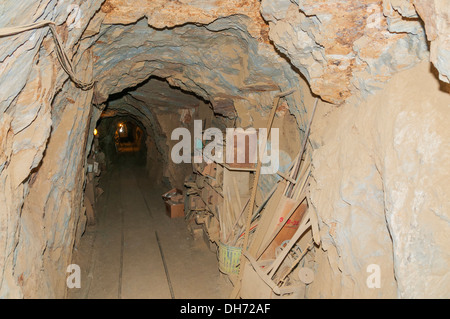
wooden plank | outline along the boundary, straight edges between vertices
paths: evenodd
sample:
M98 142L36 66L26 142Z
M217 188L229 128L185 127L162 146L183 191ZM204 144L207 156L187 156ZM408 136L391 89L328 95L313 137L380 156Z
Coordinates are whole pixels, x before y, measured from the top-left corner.
M243 255L249 260L249 264L246 264L243 273L241 293L241 297L247 299L271 299L274 289L279 293L279 288L275 284L275 283L268 278L267 275L262 272L260 267L256 261L247 253Z
M234 222L237 218L239 214L238 209L236 206L236 199L231 196L230 188L228 187L227 186L224 190L226 197L229 209L229 216L233 217L232 218L233 223L234 225Z
M277 247L281 245L284 241L292 238L299 226L307 207L306 203L302 201L296 201L292 199L287 199L285 202L285 206L279 218L275 229L271 232L270 236L266 236L264 243L261 247L256 256L257 258L266 259L271 259L275 258L275 251ZM280 222L281 218L283 220Z
M233 175L232 179L233 181L233 185L235 193L235 197L236 197L239 210L242 208L241 198L240 198L241 196L239 192L239 188L237 184L236 178Z
M291 239L288 244L283 250L277 257L273 263L267 270L267 274L272 277L278 269L281 264L294 245L295 245L298 240L303 234L311 225L310 220L308 212L294 235Z
M282 171L277 171L277 174L288 181L294 184L296 184L296 182L293 178L288 175L285 175L287 174L280 172Z
M274 215L281 199L287 182L283 180L279 182L276 190L267 204L267 205L261 213L262 214L257 227L251 243L248 250L251 255L255 256L263 242L265 236L268 231Z
M262 161L258 158L256 173L254 178L252 190L250 199L245 227L244 237L243 244L243 253L247 252L248 248L249 235L251 223L255 202L257 187L261 173ZM268 138L270 137L270 133L274 118L276 110L278 106L279 101L282 97L292 93L296 90L294 89L288 91L277 94L274 99L273 104L267 123ZM232 292L229 298L235 298L239 295L240 287L240 283L242 279L242 269L246 263L244 258L241 262L241 266L237 283ZM264 153L267 145L267 141L266 140L261 148Z
M245 195L249 195L250 183L250 174L249 172L241 171L234 171L224 168L223 177L223 191L227 188L233 189L234 188L234 184L233 179L235 179L238 186L238 190L239 194L243 196Z

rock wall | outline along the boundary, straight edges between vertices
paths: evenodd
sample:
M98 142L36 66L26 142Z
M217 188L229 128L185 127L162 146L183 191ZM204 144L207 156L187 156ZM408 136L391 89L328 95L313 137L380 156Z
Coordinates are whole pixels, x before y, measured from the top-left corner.
M83 212L81 199L84 177L84 158L87 129L90 120L92 92L81 92L67 81L67 76L61 69L54 53L54 44L48 29L44 27L39 29L0 39L0 81L2 89L0 95L0 123L2 123L0 157L0 297L62 297L65 290L65 271L70 259L78 221ZM69 3L49 1L3 1L0 5L0 27L25 25L38 20L54 20L59 25L57 29L68 49L79 40L84 29L71 27L73 15ZM92 77L92 55L89 51L80 52L77 59L81 62L79 77L87 81ZM73 1L72 5L79 5L85 13L78 19L81 26L88 21L99 7L99 1ZM61 91L60 99L56 96Z
M424 22L427 38L430 43L430 60L439 72L439 76L440 80L449 83L450 79L450 68L449 64L450 56L450 25L449 21L450 3L444 0L432 0L428 1L424 0L414 0L412 2L417 13ZM407 0L402 3L408 4ZM409 11L414 15L411 9Z
M337 109L323 106L314 128L314 140L320 145L314 152L314 182L311 186L311 199L321 221L322 253L318 260L317 281L309 287L309 297L388 298L446 298L450 296L449 283L450 255L448 251L450 241L447 235L450 229L450 203L447 198L450 189L446 181L449 176L450 131L448 127L450 99L449 87L442 87L436 77L430 70L429 63L425 62L407 71L401 72L388 81L384 89L357 106L347 104ZM365 282L369 276L368 267L372 264L380 265L381 288L370 289Z

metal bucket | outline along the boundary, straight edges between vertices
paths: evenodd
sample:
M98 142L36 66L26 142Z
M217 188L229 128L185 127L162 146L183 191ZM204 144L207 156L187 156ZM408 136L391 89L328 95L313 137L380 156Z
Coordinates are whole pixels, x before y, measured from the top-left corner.
M242 249L241 247L237 247L229 246L220 242L219 245L219 257L218 255L219 263L219 270L226 274L239 274L239 268Z

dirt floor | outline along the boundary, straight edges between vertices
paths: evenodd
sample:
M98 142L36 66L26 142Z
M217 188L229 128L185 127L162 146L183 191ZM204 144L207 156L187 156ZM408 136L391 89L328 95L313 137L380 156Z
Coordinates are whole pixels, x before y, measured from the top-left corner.
M67 298L71 299L84 298L174 298L178 299L215 298L229 298L232 287L227 277L219 272L216 255L210 251L203 240L194 240L188 231L184 218L170 219L165 213L165 208L161 195L167 190L157 186L146 177L145 168L137 165L131 154L123 154L117 164L109 172L102 175L100 185L104 191L97 203L96 225L88 228L82 238L80 246L74 250L73 262L81 267L81 288L68 289Z

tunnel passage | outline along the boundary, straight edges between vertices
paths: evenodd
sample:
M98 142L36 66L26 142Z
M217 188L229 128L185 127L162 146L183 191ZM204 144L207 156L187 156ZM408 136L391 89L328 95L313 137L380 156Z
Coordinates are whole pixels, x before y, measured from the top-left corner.
M137 86L111 96L96 125L93 146L96 160L105 159L99 166L105 169L96 175L88 172L88 183L85 189L85 198L94 198L86 203L89 226L82 238L79 247L75 252L74 260L82 262L82 268L89 269L88 280L80 291L69 291L69 298L126 298L144 296L158 298L186 298L195 294L225 298L229 293L230 285L219 276L216 257L203 242L200 248L192 240L184 218L173 220L168 217L161 195L174 187L182 189L186 179L193 171L191 163L175 164L170 158L170 149L176 141L171 141L171 132L180 127L193 131L193 120L201 120L204 126L209 125L225 126L225 119L215 115L207 101L171 86L161 79L151 78ZM186 280L195 280L195 285L185 285Z
M209 102L191 92L172 86L163 79L156 77L151 77L137 85L129 88L121 92L113 94L109 98L96 126L98 133L99 146L105 153L105 161L109 167L119 159L134 157L137 164L146 166L146 175L151 179L167 187L175 187L182 188L186 177L192 173L192 167L190 163L175 164L171 159L171 148L179 141L170 139L172 132L177 128L186 128L193 133L194 120L201 120L205 128L213 126L223 130L232 120L225 118L219 114L215 114Z
M147 131L141 122L133 116L125 113L121 114L113 113L106 111L102 114L97 124L95 137L98 141L99 150L105 154L104 165L110 168L115 163L125 156L133 159L136 165L145 166L147 159L147 147L146 142L147 138Z

